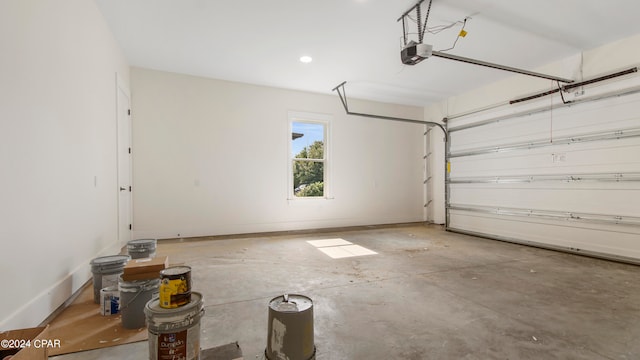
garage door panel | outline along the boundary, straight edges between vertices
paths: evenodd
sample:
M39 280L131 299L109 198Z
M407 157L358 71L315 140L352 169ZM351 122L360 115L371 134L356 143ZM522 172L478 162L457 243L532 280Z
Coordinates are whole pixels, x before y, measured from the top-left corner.
M612 255L631 259L640 258L640 250L638 244L640 233L629 227L617 226L602 227L584 226L576 222L535 219L502 218L495 216L452 211L451 228L495 237L506 240L537 245L570 249L578 252L582 251Z
M476 177L491 176L565 174L569 176L584 173L629 173L640 172L640 138L629 138L588 144L584 143L567 145L556 145L543 148L517 150L505 152L450 158L452 179L459 177Z
M465 186L452 186L451 196L450 200L451 204L505 208L515 208L550 211L598 214L605 214L615 216L627 216L640 217L640 189L629 186L619 187L614 189L587 187L581 189L573 187L571 183L565 186L550 188L538 187L538 185L511 187L503 187L498 185L476 186L471 187Z

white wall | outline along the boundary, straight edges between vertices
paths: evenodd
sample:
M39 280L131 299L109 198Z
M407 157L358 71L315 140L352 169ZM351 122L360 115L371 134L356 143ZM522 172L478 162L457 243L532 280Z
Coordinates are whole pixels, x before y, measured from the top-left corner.
M0 330L38 325L91 277L89 261L96 256L119 251L117 236L115 80L117 72L128 82L128 67L106 24L93 1L77 0L54 1L46 0L2 0L0 4L0 180L0 273L2 277L2 294L0 302Z
M419 125L350 116L346 115L337 95L330 96L229 82L135 68L131 72L133 115L134 209L134 236L162 238L288 230L388 223L422 221L423 127ZM331 136L333 199L315 199L287 200L287 178L288 110L332 115ZM350 98L350 110L419 119L423 116L423 108L358 101Z

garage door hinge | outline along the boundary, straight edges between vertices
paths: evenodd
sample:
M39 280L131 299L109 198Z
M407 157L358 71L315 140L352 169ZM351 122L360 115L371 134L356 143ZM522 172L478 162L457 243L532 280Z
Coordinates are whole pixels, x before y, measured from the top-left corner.
M129 230L132 230L132 224L129 224Z
M132 110L128 109L128 115L131 115L131 111Z

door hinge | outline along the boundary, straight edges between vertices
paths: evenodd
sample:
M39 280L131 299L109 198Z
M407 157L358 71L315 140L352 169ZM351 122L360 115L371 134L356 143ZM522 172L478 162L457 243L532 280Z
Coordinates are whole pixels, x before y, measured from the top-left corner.
M131 115L131 111L132 110L128 109L128 115Z
M128 149L128 153L131 154L131 149L130 146Z
M129 190L131 193L132 189L132 186L129 186Z
M129 224L129 230L132 230L132 224Z

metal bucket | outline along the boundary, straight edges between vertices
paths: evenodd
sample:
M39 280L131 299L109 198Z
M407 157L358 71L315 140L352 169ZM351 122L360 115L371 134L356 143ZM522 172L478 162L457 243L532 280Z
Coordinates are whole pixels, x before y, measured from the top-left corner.
M155 299L147 303L144 309L148 331L149 360L179 359L190 360L196 360L200 359L200 321L204 313L203 298L201 294L197 292L192 292L192 297L191 302L181 307L169 309L164 308L160 306L159 299Z
M120 309L123 327L129 329L137 329L145 326L145 321L144 308L147 302L158 296L159 279L140 280L124 282L120 276L119 286L120 296Z
M157 239L137 239L135 240L131 240L127 242L127 248L128 252L132 259L145 258L152 258L156 256L156 251Z
M272 299L269 304L268 333L267 344L265 355L268 360L306 360L315 359L315 354L316 350L314 342L313 307L312 299L302 295L286 294Z
M118 278L123 272L124 267L131 258L127 255L110 255L112 256L107 256L95 258L90 262L93 275L93 279L94 301L96 304L100 304L100 290L107 287L118 285Z
M160 271L160 280L161 280L159 297L160 301L159 305L164 308L174 308L182 306L189 303L191 300L191 267L187 266L173 266Z
M102 316L114 315L119 313L119 291L117 286L110 286L100 290L100 312Z

